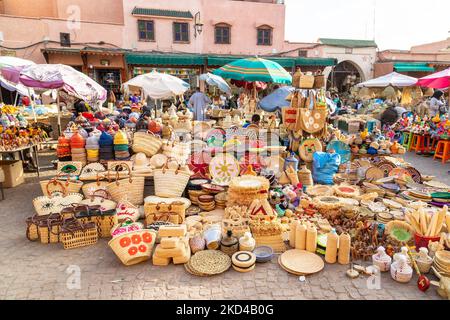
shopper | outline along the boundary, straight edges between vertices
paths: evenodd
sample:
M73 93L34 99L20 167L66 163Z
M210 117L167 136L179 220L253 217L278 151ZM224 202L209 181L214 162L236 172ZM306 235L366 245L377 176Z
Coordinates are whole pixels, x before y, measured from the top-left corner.
M188 105L192 110L194 114L194 119L198 121L204 121L205 119L205 111L208 105L212 103L208 96L201 92L199 87L197 87L195 92L191 97L189 100Z

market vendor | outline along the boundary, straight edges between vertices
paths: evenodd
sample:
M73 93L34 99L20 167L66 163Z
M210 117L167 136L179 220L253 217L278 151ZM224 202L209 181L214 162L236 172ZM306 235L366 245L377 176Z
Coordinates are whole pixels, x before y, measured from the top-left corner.
M204 121L205 119L205 111L208 105L211 104L211 101L208 96L207 96L202 92L201 92L199 87L197 87L195 92L190 98L188 104L194 114L194 120L199 121Z
M429 103L430 107L429 109L430 111L430 116L433 117L437 115L435 114L444 114L448 112L447 108L445 107L445 103L441 100L443 96L444 92L440 90L436 90L431 98Z

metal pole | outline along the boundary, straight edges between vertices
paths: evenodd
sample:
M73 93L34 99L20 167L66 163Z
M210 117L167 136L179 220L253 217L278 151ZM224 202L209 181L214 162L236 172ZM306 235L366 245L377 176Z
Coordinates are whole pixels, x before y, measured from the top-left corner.
M57 100L56 98L57 104L57 111L58 127L58 136L60 136L62 131L61 128L61 123L60 106L60 101L59 90L57 90Z
M14 102L14 106L17 106L18 99L18 95L19 95L18 91L16 91L16 94Z

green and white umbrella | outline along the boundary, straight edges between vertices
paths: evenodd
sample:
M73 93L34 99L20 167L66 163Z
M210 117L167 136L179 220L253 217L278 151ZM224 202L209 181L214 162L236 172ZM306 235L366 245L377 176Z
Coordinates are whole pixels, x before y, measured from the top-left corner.
M255 57L253 58L247 58L234 61L213 71L214 74L226 79L231 79L252 82L258 81L275 83L286 84L292 84L292 76L279 64L273 61Z

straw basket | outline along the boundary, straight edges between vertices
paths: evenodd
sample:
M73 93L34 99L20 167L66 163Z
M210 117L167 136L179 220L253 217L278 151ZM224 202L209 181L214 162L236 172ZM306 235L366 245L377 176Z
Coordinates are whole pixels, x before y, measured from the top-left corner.
M133 177L130 174L128 178L119 180L119 173L116 173L116 181L111 183L106 186L107 190L111 196L112 200L118 202L124 199L126 199L131 203L136 206L138 206L144 203L144 189L145 177ZM173 181L167 182L167 180L165 183L169 184ZM155 186L156 184L156 177L155 179Z
M41 189L45 197L46 196L51 196L56 193L64 194L71 193L79 193L79 192L83 185L83 182L79 181L71 180L69 175L67 176L67 180L63 180L59 179L63 174L60 173L51 180L45 180L40 182Z
M319 89L325 87L325 77L322 71L321 70L317 70L316 74L314 76L314 88Z
M181 166L178 166L178 169L168 169L167 164L161 169L155 169L154 173L155 195L161 197L181 197L189 181L191 174L188 172L180 170Z
M98 240L98 235L97 228L96 224L92 222L84 224L74 218L75 219L68 219L64 221L62 227L61 225L60 239L63 245L64 249L72 249L76 248L95 244Z
M150 259L157 235L154 231L145 229L132 232L125 233L113 238L108 244L114 252L124 265L129 266L137 264L141 262L146 261Z
M140 153L140 152L144 153L148 158L158 153L162 145L162 142L160 138L149 131L148 133L142 132L135 132L134 136L132 148L135 153Z
M94 182L87 183L82 186L82 190L83 194L86 198L89 198L98 191L101 190L106 190L106 186L111 182L105 181L100 181L100 178L98 174L97 176L97 180L98 181Z
M304 74L301 74L299 82L299 88L306 89L310 89L314 88L315 75L309 75L302 73Z

